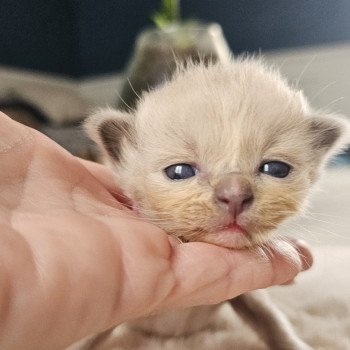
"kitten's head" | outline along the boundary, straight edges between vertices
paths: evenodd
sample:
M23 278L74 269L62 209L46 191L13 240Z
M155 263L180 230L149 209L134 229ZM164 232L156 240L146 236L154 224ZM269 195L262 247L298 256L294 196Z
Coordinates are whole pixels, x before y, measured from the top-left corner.
M327 159L344 145L348 125L345 119L333 116L316 114L308 105L301 92L292 90L281 78L278 73L264 67L262 63L251 60L239 60L226 65L218 64L207 67L200 65L180 69L171 82L156 90L145 94L133 115L111 110L100 111L87 121L86 127L90 135L104 150L115 167L119 185L144 217L148 218L171 234L192 241L203 241L225 246L237 248L263 242L282 221L302 209L311 186L317 179L319 171Z

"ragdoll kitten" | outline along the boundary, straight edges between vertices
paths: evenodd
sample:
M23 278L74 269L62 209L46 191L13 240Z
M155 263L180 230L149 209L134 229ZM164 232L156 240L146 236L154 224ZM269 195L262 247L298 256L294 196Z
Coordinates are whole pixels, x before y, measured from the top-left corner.
M184 241L200 241L231 248L257 247L271 238L271 234L282 221L301 210L311 187L315 182L325 161L344 144L347 126L345 119L316 112L308 104L301 91L292 90L277 72L265 67L262 62L251 59L239 59L228 63L188 65L180 68L170 81L157 89L144 94L135 111L130 114L113 110L102 110L87 120L86 127L89 134L106 154L114 168L118 184L140 216L154 222L168 233ZM246 294L231 301L232 306L259 331L270 349L300 350L310 348L298 338L284 316L266 297L256 292ZM189 335L213 324L213 319L217 306L205 306L182 311L172 312L129 323L130 330L144 332L155 337ZM226 348L217 343L217 349L234 349L234 343Z

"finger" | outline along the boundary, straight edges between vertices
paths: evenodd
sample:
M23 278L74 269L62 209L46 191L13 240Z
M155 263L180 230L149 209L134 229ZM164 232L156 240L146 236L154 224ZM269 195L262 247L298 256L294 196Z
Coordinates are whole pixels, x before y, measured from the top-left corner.
M168 239L171 245L172 246L174 247L178 245L183 243L179 237L173 236L168 236Z
M7 153L11 151L15 147L26 143L33 139L32 129L21 124L13 120L4 114L5 113L0 112L0 154Z
M294 244L296 248L297 249L302 262L303 268L303 270L307 270L311 268L313 264L313 256L310 250L309 246L305 241L301 240L294 239Z
M21 199L21 195L24 188L24 181L31 163L34 146L34 139L33 130L14 121L4 114L0 112L0 195L0 207L4 206L13 208L16 207Z
M313 257L309 246L304 240L292 238L290 237L285 237L282 242L283 242L291 244L297 251L301 259L303 270L307 270L312 267L313 263Z
M121 190L118 186L115 180L115 176L114 176L112 171L105 166L101 164L87 160L81 159L82 158L77 158L82 165L106 188L119 202L129 207L131 206L130 200L123 194Z
M282 285L286 285L286 286L290 285L294 285L295 283L295 278L292 279L286 282L281 284Z
M291 242L298 252L301 260L303 270L307 270L311 268L313 264L313 257L308 244L304 241L299 239L288 238L289 242ZM296 283L295 278L289 280L284 283L280 284L283 285L292 285Z
M235 251L202 243L188 243L174 247L175 252L174 257L174 268L178 283L178 287L174 290L174 294L183 295L181 302L184 307L208 303L215 303L232 298L247 291L281 284L293 279L297 274L303 270L303 264L300 257L299 252L289 245L291 252L288 257L280 252L273 247L269 247L269 258L258 255L252 251L244 250Z
M76 159L102 184L111 192L116 191L120 190L119 189L115 181L115 178L112 171L105 166L101 164L91 161L83 159L77 157Z

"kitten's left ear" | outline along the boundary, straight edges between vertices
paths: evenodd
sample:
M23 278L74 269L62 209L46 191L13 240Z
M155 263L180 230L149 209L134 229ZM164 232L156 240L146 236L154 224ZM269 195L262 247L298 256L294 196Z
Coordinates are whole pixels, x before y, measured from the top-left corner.
M324 115L326 116L318 115L320 116L310 117L309 131L311 135L311 140L314 150L322 156L330 156L339 152L341 149L350 144L350 121L344 117L332 115Z
M108 156L118 163L122 160L124 153L129 146L136 144L135 129L135 117L128 113L110 109L102 109L86 119L84 123L84 129L91 139L100 146L100 148L106 152Z

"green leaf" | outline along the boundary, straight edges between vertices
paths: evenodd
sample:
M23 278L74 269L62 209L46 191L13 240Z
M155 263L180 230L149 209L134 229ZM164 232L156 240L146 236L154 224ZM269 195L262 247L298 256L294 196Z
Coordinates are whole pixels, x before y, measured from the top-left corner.
M150 17L158 28L163 28L170 25L175 22L179 21L179 0L161 0L161 7L160 11L157 12Z

